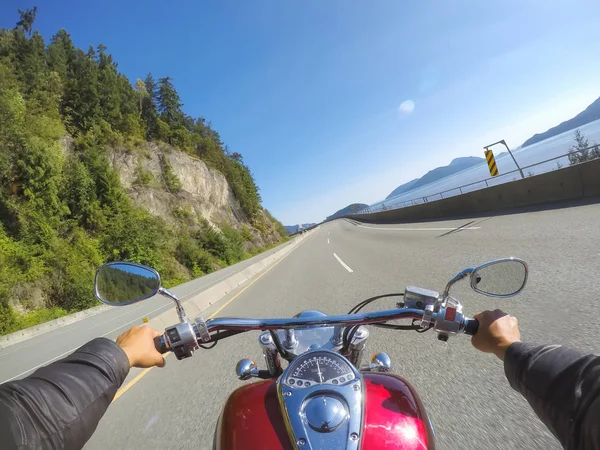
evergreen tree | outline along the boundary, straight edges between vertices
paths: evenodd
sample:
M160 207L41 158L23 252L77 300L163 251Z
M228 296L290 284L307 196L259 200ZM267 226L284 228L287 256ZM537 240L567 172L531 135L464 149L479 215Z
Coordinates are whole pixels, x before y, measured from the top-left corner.
M17 22L16 27L17 29L20 28L24 30L27 34L31 34L33 24L35 20L37 13L37 6L34 6L33 10L29 10L23 11L19 9L18 10L21 19Z
M75 135L88 130L96 123L101 116L100 109L100 100L98 76L98 68L94 59L95 55L94 49L91 47L86 55L80 48L76 51L72 69L72 77L68 80L66 96L63 100L63 112L67 118L67 128L69 132Z
M121 108L121 99L119 87L119 75L117 71L117 66L111 55L106 52L107 47L100 43L97 48L97 55L96 59L97 67L98 92L101 117L109 123L113 128L118 129L122 121Z
M157 93L156 84L151 73L149 73L143 83L145 87L147 95L144 96L142 100L142 108L141 117L146 126L146 135L147 139L158 139L157 121L158 115L156 106L157 98Z
M50 70L55 72L64 80L66 80L68 76L72 76L73 66L73 62L75 58L75 48L70 36L65 29L60 29L52 38L51 42L47 48L47 63Z
M172 82L172 78L169 77L159 78L157 99L158 101L158 110L160 114L160 118L171 127L180 123L183 117L183 114L181 109L183 105L180 101L180 98Z

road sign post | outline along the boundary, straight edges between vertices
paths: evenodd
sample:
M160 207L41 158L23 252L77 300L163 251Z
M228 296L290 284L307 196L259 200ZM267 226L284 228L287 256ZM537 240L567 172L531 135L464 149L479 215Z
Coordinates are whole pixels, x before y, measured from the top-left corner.
M522 170L518 164L515 158L510 149L504 140L500 140L500 141L488 145L484 147L484 151L486 151L486 156L487 154L487 150L491 147L495 145L500 144L504 145L519 171L523 179L525 178Z

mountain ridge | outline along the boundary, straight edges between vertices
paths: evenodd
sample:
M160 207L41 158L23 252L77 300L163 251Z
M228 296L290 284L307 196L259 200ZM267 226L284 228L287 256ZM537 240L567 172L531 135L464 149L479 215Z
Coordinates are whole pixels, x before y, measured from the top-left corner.
M452 160L448 166L441 166L431 170L421 177L399 186L390 193L386 198L386 200L434 182L486 161L483 158L472 156L466 157L459 157Z
M369 205L362 203L352 203L341 209L337 211L333 214L330 216L328 216L326 220L330 220L336 217L338 217L347 214L359 212L361 210L365 208L368 208Z
M524 142L520 147L523 148L565 132L570 131L594 121L600 119L600 97L586 107L586 109L572 118L562 122L544 132L535 134Z

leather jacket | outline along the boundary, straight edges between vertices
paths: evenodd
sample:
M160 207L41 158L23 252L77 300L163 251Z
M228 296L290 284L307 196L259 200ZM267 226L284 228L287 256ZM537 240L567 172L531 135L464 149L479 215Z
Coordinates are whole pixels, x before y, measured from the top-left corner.
M600 356L586 353L580 350L557 345L545 345L539 346L523 343L514 343L509 347L505 356L505 373L511 386L523 395L540 419L567 450L584 449L600 449Z
M0 447L5 450L20 449L80 449L92 435L118 389L128 375L130 368L127 356L115 342L105 338L97 338L84 345L67 357L37 370L30 376L22 380L9 382L0 386Z

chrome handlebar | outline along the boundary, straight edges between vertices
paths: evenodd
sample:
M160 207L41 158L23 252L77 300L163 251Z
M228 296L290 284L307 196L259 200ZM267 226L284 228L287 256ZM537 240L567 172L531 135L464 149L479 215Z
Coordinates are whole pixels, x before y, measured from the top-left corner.
M206 321L206 325L209 331L232 330L239 330L243 331L260 330L264 331L273 330L299 328L309 326L357 325L362 325L388 321L392 320L413 318L414 319L421 319L423 315L423 310L410 308L399 308L399 309L332 316L265 319L223 318L210 319Z
M477 331L477 321L468 318L463 315L459 306L455 307L448 305L440 307L435 313L431 308L422 309L416 308L401 308L389 310L332 316L328 316L262 319L230 318L216 318L205 321L201 318L196 318L193 322L185 321L167 329L164 335L155 342L157 350L163 352L167 350L173 351L178 359L187 358L204 343L218 340L221 333L230 335L242 332L256 330L264 331L293 329L314 326L352 326L382 323L402 319L414 319L421 320L421 326L425 329L433 328L438 334L438 339L447 340L449 335L460 333L473 334Z

